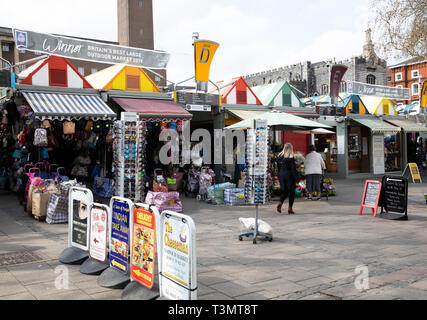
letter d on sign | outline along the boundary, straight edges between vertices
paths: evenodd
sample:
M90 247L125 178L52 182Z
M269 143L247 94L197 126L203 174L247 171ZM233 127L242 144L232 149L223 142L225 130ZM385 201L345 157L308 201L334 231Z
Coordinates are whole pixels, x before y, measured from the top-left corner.
M208 49L204 48L201 49L200 59L200 63L204 63L208 62L210 54ZM206 53L206 57L204 60L203 57L204 53Z
M355 274L359 275L355 278L355 282L354 282L356 289L361 290L368 290L369 288L369 271L368 266L364 265L360 265L355 268Z

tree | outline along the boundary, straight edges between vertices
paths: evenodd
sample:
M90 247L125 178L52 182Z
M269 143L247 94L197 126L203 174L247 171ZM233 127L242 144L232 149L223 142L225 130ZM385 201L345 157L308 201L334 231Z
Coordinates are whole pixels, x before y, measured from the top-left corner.
M372 28L374 32L378 49L387 56L393 56L396 58L419 57L427 60L427 0L372 0L371 7L373 15L373 20L371 20Z

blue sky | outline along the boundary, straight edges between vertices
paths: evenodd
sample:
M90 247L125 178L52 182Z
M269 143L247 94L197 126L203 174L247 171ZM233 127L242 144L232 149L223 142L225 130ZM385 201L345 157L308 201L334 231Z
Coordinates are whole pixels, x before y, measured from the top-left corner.
M220 46L213 60L211 68L211 79L215 81L262 71L308 60L314 62L335 58L339 60L361 54L370 17L369 7L371 0L342 1L338 0L227 0L153 0L155 48L168 51L171 55L168 71L168 78L176 83L194 75L192 36L192 32L197 31L201 38L219 42ZM0 26L23 28L41 32L56 33L98 39L117 41L117 8L116 0L81 0L65 1L45 0L41 1L25 0L0 0L2 16Z

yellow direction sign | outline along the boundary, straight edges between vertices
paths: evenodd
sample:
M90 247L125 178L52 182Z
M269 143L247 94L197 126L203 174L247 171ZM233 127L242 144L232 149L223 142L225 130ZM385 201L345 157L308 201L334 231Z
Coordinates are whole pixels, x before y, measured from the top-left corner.
M420 173L418 167L416 163L408 163L403 173L403 177L404 176L408 167L409 167L409 171L411 175L413 183L420 182L418 183L422 183L422 181Z

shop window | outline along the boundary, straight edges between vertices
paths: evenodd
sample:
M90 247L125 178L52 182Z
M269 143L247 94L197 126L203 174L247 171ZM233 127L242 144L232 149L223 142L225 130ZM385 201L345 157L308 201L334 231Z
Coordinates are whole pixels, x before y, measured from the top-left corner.
M7 44L3 44L2 47L2 51L5 52L9 52L9 45Z
M98 69L96 68L91 68L91 74L98 72Z
M49 74L50 72L50 81L51 85L56 86L65 86L67 85L66 70L56 69L50 69Z
M131 75L127 75L126 78L126 84L127 90L140 90L140 77L138 76Z
M419 76L419 70L413 70L412 69L411 74L412 79L420 77Z
M391 82L392 80L391 76L387 76L387 82Z
M291 94L288 94L284 93L283 96L283 104L284 106L289 105L291 105Z
M389 105L390 104L387 103L383 104L383 113L384 115L388 115L389 113Z
M418 83L414 83L413 85L412 83L412 95L419 95L419 85Z
M352 108L351 113L354 113L359 114L359 106L360 100L359 102L359 97L355 95L353 95L352 98Z
M236 90L236 100L238 104L246 104L247 102L247 98L246 91L244 91Z
M401 81L402 79L402 73L400 72L401 73L396 73L395 76L395 81Z
M340 92L346 92L347 90L347 85L346 81L342 81L340 85Z
M85 71L84 67L78 67L78 71L80 74L80 75L84 76L85 75Z
M329 86L327 84L323 84L322 86L321 84L321 95L327 95L329 92Z
M368 75L366 79L366 83L371 84L375 84L376 80L376 77L374 75L370 74L371 75Z

